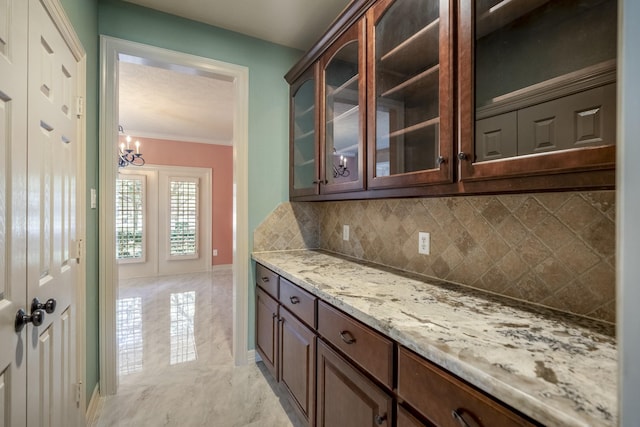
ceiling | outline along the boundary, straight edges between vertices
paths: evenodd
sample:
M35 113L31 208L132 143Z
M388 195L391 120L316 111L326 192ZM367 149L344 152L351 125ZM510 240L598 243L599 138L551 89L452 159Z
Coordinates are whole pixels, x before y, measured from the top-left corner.
M321 36L331 23L348 4L350 0L180 0L124 0L132 3L237 32L286 46L306 51Z
M141 58L125 57L120 59L119 76L119 120L127 134L142 137L227 145L231 145L233 137L233 88L231 83L210 75L199 75L193 70L178 69L168 64L151 64ZM347 5L350 0L124 0L143 6L290 47L305 50L309 49Z

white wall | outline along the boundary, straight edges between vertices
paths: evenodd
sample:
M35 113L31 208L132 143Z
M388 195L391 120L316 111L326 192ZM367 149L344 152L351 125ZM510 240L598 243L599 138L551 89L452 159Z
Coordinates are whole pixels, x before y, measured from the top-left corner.
M638 44L640 40L640 2L636 0L619 0L619 16L618 113L619 121L617 169L618 173L617 253L618 271L617 283L619 356L620 360L620 397L619 401L620 417L620 426L633 427L640 425L640 406L637 401L640 394L640 205L640 51Z

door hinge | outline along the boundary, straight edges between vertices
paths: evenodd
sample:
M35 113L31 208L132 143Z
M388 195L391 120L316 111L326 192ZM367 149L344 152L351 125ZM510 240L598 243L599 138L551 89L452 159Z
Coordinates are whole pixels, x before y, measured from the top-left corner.
M75 258L77 264L80 264L83 251L83 243L82 239L80 239L76 241L75 240L71 240L71 248L72 254L70 254L70 258Z
M76 114L78 118L82 117L84 114L84 101L83 97L78 96L77 98L76 96Z
M82 384L82 381L81 381L76 384L76 403L77 407L79 407L81 402Z

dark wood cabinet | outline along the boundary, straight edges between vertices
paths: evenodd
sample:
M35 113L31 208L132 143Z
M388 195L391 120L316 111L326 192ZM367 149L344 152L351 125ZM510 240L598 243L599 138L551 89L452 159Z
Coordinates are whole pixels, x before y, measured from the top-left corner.
M406 409L402 406L398 404L396 408L397 418L397 422L396 427L430 427L433 425L424 423L417 418L413 415Z
M390 339L284 278L257 264L256 273L258 284L262 278L270 278L264 284L279 283L275 291L280 300L273 299L259 284L256 291L256 347L265 365L280 385L280 390L288 397L302 422L310 426L327 427L341 426L358 427L388 426L407 427L458 427L466 425L478 427L531 427L540 425L514 410Z
M316 315L316 298L260 264L256 265L256 349L266 367L280 385L289 395L292 405L301 419L307 422L310 427L315 424L315 384L316 336L314 331Z
M616 41L617 0L607 0L586 2L537 0L522 2L504 2L481 0L465 0L460 2L458 26L459 37L458 48L460 181L469 181L511 177L515 178L547 175L546 187L553 188L570 178L572 173L580 172L582 187L601 183L601 172L615 169L616 117Z
M297 80L290 88L290 191L291 197L313 195L318 194L319 176L319 143L318 120L318 64L314 64L303 74Z
M452 182L453 176L452 160L453 138L453 89L451 19L450 0L379 0L367 11L369 56L368 61L368 151L369 155L368 174L368 188L373 189Z
M317 426L322 427L348 426L355 427L393 426L392 418L393 398L386 393L354 368L349 362L332 350L323 342L319 340L317 352L318 375L317 382Z
M570 0L532 0L522 1L476 0L354 0L325 35L286 76L297 98L303 84L314 94L315 108L298 108L298 99L292 99L292 180L290 196L292 200L327 200L559 190L607 189L615 186L616 106L617 0L597 0L581 2ZM301 165L311 157L300 157L301 135L297 111L315 111L314 154L311 168L317 171L304 182L317 182L315 186L300 187Z
M537 425L480 392L441 369L404 348L400 348L398 358L398 396L405 402L413 407L434 424L441 427L458 427L467 425L481 427L531 427Z
M324 194L349 191L356 191L364 189L366 117L366 81L365 76L366 66L365 22L364 17L351 26L320 58L322 105L320 113L320 137L322 153L320 157L321 172L320 177L320 193Z
M390 389L393 387L393 351L394 345L392 341L358 322L321 300L318 304L318 332L322 337L333 345L366 371Z
M264 363L265 367L269 370L276 380L278 380L278 371L277 367L278 355L278 321L279 307L277 301L272 298L265 292L261 288L257 288L256 293L256 349L260 355Z
M309 425L313 425L315 418L315 373L316 337L314 332L297 319L285 309L280 310L280 336L279 379L291 396L295 407L301 417L309 421Z

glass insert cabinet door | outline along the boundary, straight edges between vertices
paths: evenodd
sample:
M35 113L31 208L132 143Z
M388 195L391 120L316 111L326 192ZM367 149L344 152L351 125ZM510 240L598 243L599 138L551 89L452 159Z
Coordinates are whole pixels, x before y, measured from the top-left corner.
M370 147L369 186L373 188L390 186L447 182L451 181L452 121L452 84L450 64L451 50L449 19L450 13L449 1L417 0L390 0L377 2L369 12L370 25L368 36L373 47L373 59L370 65L370 90L369 143Z
M462 142L473 140L474 144L463 149L473 166L462 166L462 173L480 178L491 173L498 162L501 174L522 174L557 168L586 167L590 161L594 167L609 158L613 161L615 138L617 23L617 0L532 0L522 1L500 0L466 0L461 3L461 43L469 47L469 55L461 59L461 69L470 74L460 79L470 81L470 126L472 131ZM587 147L589 160L581 156Z
M318 140L316 107L317 91L316 85L317 77L317 68L313 66L291 87L290 124L290 136L292 140L290 146L290 160L291 164L290 173L290 193L295 196L312 195L317 194L318 184Z
M365 56L365 47L363 42L365 34L364 19L356 23L331 46L321 60L324 105L321 122L324 126L321 138L323 145L323 166L324 178L321 189L322 193L357 190L364 188L363 172L364 164L363 154L366 116Z

